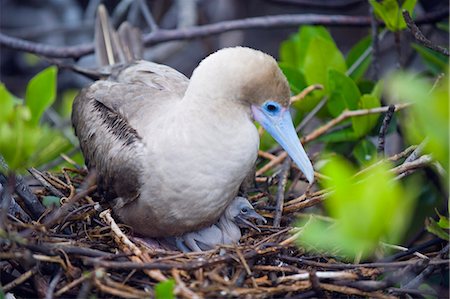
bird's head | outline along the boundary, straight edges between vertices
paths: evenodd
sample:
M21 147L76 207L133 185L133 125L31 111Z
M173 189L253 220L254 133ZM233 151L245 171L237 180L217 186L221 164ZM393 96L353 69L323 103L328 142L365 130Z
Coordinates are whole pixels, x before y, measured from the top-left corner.
M227 209L225 213L227 218L236 223L239 227L243 227L252 228L258 231L261 231L255 224L250 221L253 220L259 220L265 223L267 222L265 218L256 212L253 207L247 199L243 197L236 197L231 203Z
M270 56L260 51L243 47L235 47L220 50L205 58L194 72L187 92L194 90L203 94L197 95L202 98L212 98L207 95L214 95L215 100L222 100L226 103L236 103L241 106L258 122L263 126L266 130L285 150L305 175L311 184L314 180L314 169L300 142L292 122L289 109L290 103L290 89L286 78L280 69L276 61Z

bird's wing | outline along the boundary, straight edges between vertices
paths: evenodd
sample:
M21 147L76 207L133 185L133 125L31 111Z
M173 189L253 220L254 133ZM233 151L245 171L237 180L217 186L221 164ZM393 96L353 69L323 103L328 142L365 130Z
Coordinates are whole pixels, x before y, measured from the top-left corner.
M120 197L125 204L134 199L139 195L140 180L143 179L141 173L146 143L151 142L151 137L143 136L141 127L161 115L160 111L165 110L182 98L188 83L188 79L171 68L148 62L140 61L127 67L115 69L108 80L97 81L88 87L84 88L76 98L73 106L72 121L88 166L97 170L99 187L104 192L106 199Z

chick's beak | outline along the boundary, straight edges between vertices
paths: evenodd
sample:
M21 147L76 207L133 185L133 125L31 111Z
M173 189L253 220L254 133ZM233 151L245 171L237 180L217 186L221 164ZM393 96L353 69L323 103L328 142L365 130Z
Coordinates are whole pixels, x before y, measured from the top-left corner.
M236 215L235 220L236 222L239 226L244 227L251 228L257 230L258 232L262 232L261 231L254 223L250 221L251 219L258 220L262 221L263 223L267 223L267 221L264 217L259 214L254 210L250 210L245 214L240 213L237 217Z

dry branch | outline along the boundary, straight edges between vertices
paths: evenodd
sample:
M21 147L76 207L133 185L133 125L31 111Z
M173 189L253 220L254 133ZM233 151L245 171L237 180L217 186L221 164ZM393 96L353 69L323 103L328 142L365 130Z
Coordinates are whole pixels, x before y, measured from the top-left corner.
M407 10L403 10L403 17L410 31L413 36L419 43L432 50L447 56L449 56L449 50L439 45L436 45L431 42L428 38L426 38L414 22L411 17L408 11Z
M160 29L147 34L142 37L144 44L148 46L170 41L179 40L186 40L205 37L235 30L254 29L266 29L297 26L309 24L313 25L340 26L370 26L370 17L364 16L331 15L309 14L294 15L283 15L259 17L220 22L213 24L170 30ZM73 46L52 46L44 44L32 42L10 36L0 33L0 46L2 46L47 57L60 58L79 58L94 52L94 47L92 43ZM440 20L448 16L448 9L429 13L417 18L416 24L435 22Z

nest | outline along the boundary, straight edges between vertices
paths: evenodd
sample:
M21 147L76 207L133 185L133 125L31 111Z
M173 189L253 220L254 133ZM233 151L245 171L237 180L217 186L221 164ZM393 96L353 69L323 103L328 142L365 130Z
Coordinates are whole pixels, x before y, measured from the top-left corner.
M22 180L18 180L15 189L19 196L11 200L10 213L3 218L1 234L1 282L4 295L10 293L16 298L87 298L93 295L99 298L138 298L155 297L155 286L169 279L173 280L173 291L178 298L216 298L220 297L271 298L343 297L348 298L391 298L402 297L406 294L424 296L429 291L416 288L430 275L439 270L448 272L448 262L445 258L448 248L441 239L431 239L429 234L423 232L411 247L381 261L372 263L351 263L340 261L335 257L324 254L311 255L295 245L295 241L301 230L292 226L305 209L319 204L324 198L323 191L305 191L300 179L301 174L284 162L280 172L271 177L258 177L260 190L250 193L249 200L254 204L257 211L269 220L269 224L260 226L261 232L245 231L239 245L221 247L214 250L198 253L188 253L148 247L135 237L128 227L115 221L114 215L102 204L93 179L85 171L78 169L66 169L56 174L31 170L32 175L40 184L27 193L28 187ZM29 216L35 214L41 198L53 194L61 199L61 207L47 207L43 215L33 221L26 221ZM297 188L303 195L296 198L284 198L287 179L292 180L291 191ZM27 213L21 210L20 206L26 207Z

